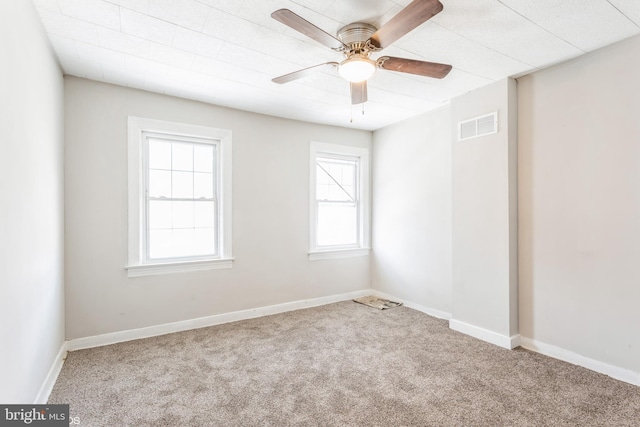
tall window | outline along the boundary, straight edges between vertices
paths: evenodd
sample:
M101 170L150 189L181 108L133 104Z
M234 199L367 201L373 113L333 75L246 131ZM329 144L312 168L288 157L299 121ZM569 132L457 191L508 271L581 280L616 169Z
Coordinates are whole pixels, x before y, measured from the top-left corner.
M359 191L358 174L360 158L350 156L341 156L319 153L316 158L316 210L317 214L316 243L318 248L330 248L334 247L347 248L359 246L359 200L360 196Z
M310 205L311 213L310 259L321 259L329 257L363 255L368 253L369 231L369 201L368 150L364 148L312 142L310 163L311 171L311 201Z
M218 140L193 138L188 138L183 136L158 134L143 132L143 139L148 152L145 185L146 204L145 251L144 256L147 261L180 259L217 258L219 245L217 237L218 219L219 215L217 211L218 204L216 182Z
M131 117L129 121L129 259L128 274L133 276L214 268L231 267L231 172L231 135L229 131L205 127Z

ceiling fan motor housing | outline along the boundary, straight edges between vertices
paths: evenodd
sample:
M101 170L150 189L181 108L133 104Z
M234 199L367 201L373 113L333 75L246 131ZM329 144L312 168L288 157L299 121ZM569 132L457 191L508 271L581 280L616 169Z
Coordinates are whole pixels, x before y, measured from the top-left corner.
M339 40L349 47L350 53L359 53L365 50L367 43L366 43L373 34L377 31L376 27L368 23L356 22L347 25L339 29L337 33Z

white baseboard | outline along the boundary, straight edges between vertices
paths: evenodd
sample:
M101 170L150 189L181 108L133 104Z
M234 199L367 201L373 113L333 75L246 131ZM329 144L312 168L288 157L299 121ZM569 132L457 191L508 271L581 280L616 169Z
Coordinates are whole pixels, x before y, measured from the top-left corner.
M595 371L609 376L615 379L635 385L640 387L640 372L636 372L623 368L612 365L586 357L563 348L541 342L528 338L522 337L521 341L521 346L526 349L557 359Z
M450 329L469 335L473 337L507 349L512 349L521 345L521 339L520 335L508 336L499 334L495 332L453 319L452 318L449 322Z
M367 289L353 292L306 300L302 300L263 307L215 315L143 328L122 331L75 339L68 341L67 350L71 351L102 346L128 341L211 326L270 315L301 309L319 306L360 297L372 294L371 290Z
M377 297L387 299L393 301L402 302L404 306L422 312L431 316L446 320L448 320L451 318L451 314L447 312L442 311L404 300L377 290L371 290L371 294Z
M512 349L521 346L529 350L595 371L634 385L640 386L640 373L615 366L582 356L565 349L516 335L509 337L453 319L449 313L403 300L373 289L366 289L352 292L306 300L302 300L252 309L233 312L166 324L76 339L63 343L37 395L34 404L46 404L61 370L68 351L71 351L101 346L216 325L334 303L364 296L370 295L401 302L407 307L441 319L449 320L450 328L507 349Z
M37 395L33 404L46 404L57 380L67 354L67 342L65 341L62 345Z

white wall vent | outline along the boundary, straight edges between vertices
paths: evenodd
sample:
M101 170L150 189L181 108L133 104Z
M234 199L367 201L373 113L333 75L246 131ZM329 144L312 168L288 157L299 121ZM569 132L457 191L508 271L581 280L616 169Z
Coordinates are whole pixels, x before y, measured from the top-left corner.
M498 121L497 111L492 113L477 117L464 121L458 123L458 140L461 141L487 135L497 133Z

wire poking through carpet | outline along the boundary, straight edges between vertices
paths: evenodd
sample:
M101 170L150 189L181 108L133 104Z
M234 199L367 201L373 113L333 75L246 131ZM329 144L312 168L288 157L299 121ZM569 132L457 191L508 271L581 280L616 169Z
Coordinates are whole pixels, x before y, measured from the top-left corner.
M381 298L373 296L367 296L353 299L355 302L369 306L378 309L382 310L396 307L402 305L402 302L396 302Z

